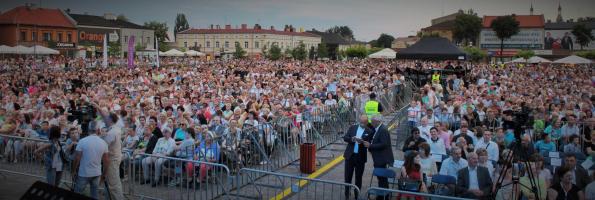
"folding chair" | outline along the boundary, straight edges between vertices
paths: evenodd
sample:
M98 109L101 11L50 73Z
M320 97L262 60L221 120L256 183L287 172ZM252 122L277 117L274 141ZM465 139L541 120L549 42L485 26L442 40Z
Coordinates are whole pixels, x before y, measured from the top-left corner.
M373 173L373 175L370 180L370 184L369 187L372 187L372 180L374 176L387 178L389 181L389 189L392 189L391 179L393 179L392 183L393 181L394 183L396 178L396 174L393 170L385 168L374 168ZM368 194L368 199L370 199L370 195L379 196L386 196L391 194L391 192L378 190L369 190L367 196Z

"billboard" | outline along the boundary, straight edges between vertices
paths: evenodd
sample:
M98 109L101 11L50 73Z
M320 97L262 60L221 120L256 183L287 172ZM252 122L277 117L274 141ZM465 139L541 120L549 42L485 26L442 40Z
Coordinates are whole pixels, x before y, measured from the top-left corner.
M110 42L118 42L119 40L118 35L120 34L120 30L112 29L89 28L84 28L80 27L78 33L79 31L79 43L88 44L92 44L96 46L103 46L103 40L107 33L109 41Z
M543 29L526 29L520 28L519 33L509 38L504 40L504 49L543 49L544 45L544 33ZM485 49L499 49L501 41L493 30L489 29L485 29L480 32L480 48Z
M576 42L576 38L571 32L571 30L545 30L544 45L544 49L555 49L576 50L580 50L580 45ZM587 46L583 46L583 50L595 50L595 41L591 41Z

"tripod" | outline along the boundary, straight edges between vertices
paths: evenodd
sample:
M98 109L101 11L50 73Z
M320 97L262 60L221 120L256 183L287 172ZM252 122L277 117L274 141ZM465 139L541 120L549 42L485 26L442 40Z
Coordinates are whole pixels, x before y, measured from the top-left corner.
M533 172L531 165L527 158L528 156L526 151L523 151L523 146L522 146L520 137L517 137L515 141L512 146L511 151L505 157L503 165L504 167L500 170L500 174L496 182L496 192L494 192L492 199L496 199L497 191L506 186L512 185L511 195L514 199L520 195L514 191L516 188L523 187L530 190L534 194L535 199L539 199L544 198L539 196L539 191L537 185L538 185L537 181L536 176ZM524 164L529 181L529 185L527 185L520 183L520 175L518 171L515 176L515 170L511 169L516 166L520 163ZM505 184L503 182L509 170L513 170L512 182ZM533 163L534 166L537 163Z

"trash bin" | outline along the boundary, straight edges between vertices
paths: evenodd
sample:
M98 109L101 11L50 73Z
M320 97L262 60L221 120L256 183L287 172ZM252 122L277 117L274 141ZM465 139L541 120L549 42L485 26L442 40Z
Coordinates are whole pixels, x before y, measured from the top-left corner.
M302 173L309 174L313 173L316 169L316 145L313 143L304 143L300 145L300 170Z

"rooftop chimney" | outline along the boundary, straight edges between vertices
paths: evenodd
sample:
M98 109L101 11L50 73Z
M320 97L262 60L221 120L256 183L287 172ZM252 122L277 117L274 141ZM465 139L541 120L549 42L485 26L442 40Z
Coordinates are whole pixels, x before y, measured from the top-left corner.
M270 30L275 30L274 27L275 26L270 26Z
M247 24L241 24L241 29L247 29Z
M214 25L212 23L210 26L210 29L214 29Z
M216 25L216 29L220 29L220 25Z
M105 13L104 16L105 19L108 20L115 20L118 18L113 14L109 13Z
M260 30L261 28L262 27L258 24L255 24L254 27L255 30Z
M225 29L231 29L231 25L225 25Z

